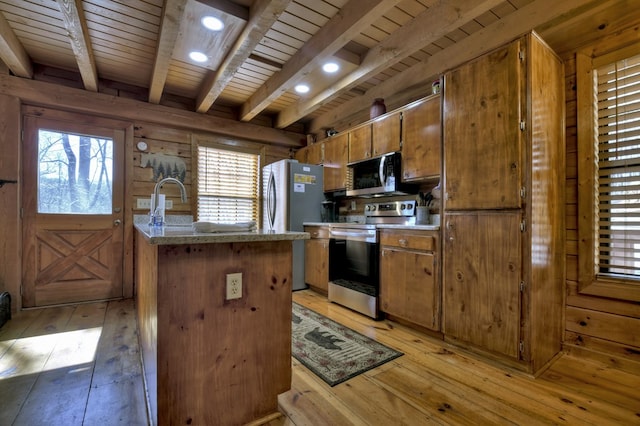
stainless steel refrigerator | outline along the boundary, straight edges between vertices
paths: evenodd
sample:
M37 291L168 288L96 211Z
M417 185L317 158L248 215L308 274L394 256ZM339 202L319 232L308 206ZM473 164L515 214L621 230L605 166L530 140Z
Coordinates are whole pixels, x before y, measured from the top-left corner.
M303 222L320 222L322 204L324 200L323 185L323 166L300 163L296 160L287 159L275 162L264 167L262 172L263 186L263 218L262 227L267 231L271 230L275 232L292 231L303 231ZM304 240L293 240L293 291L307 288L304 277Z

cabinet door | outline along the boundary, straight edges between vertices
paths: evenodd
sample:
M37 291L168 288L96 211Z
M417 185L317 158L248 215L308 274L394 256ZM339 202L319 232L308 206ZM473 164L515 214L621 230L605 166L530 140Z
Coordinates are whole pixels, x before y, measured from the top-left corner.
M398 112L383 117L372 122L372 138L373 158L387 153L400 151L401 131L401 126L400 113Z
M440 96L434 96L403 111L402 124L402 176L404 181L408 181L439 176L441 172L441 117Z
M436 260L433 253L420 252L388 247L384 247L381 252L380 275L380 295L381 311L399 317L416 324L434 330L439 331L439 310L440 302L438 282L436 275Z
M313 164L322 164L323 158L323 143L314 143L316 144L308 145L305 147L300 149L295 153L294 158L302 163Z
M520 42L515 42L448 73L445 77L443 122L446 174L444 195L447 209L487 209L520 208L521 204L520 192L524 170L521 158L521 140L523 133L520 128L521 114L520 100L526 95L522 92L524 72L524 64L519 60Z
M371 148L372 142L371 124L368 124L349 131L349 148L348 161L353 162L366 159L371 158L372 154Z
M331 139L324 142L324 178L324 192L345 189L346 185L346 169L348 150L348 133L344 133L333 137Z
M520 212L468 212L470 213L447 214L445 221L444 244L443 282L444 316L443 331L447 336L482 347L488 350L518 358L519 354L520 326L520 316L521 244L522 235L520 230L521 216Z
M328 290L328 261L329 257L328 248L328 239L310 239L305 241L305 282L309 285L325 292L325 294Z
M295 159L302 163L307 163L307 161L309 153L309 146L306 146L296 151L294 155L294 159Z

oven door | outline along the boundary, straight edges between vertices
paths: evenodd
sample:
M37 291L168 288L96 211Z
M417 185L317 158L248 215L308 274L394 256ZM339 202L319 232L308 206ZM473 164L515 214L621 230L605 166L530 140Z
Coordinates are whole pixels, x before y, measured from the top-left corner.
M337 303L376 319L378 318L379 266L379 247L376 237L376 229L331 229L331 236L329 250L329 277L328 300Z

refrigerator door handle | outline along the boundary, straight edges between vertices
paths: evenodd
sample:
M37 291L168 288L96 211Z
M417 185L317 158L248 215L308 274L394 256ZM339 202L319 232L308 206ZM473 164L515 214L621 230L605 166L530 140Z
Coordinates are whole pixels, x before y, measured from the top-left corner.
M275 179L273 171L271 170L269 178L267 192L267 204L268 216L270 224L270 230L273 231L275 221L276 209L276 190Z

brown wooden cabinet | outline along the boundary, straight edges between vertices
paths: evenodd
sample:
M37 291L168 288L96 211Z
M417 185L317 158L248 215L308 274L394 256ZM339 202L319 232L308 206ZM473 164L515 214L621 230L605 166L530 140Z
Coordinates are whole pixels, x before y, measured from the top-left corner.
M354 162L374 158L387 153L400 151L401 147L401 114L398 110L375 119L363 125L356 127L349 131L349 162Z
M412 181L440 177L441 170L441 96L438 94L416 102L407 106L402 112L402 181Z
M367 124L357 127L349 131L349 147L348 162L353 162L368 159L372 157L372 132L371 123L367 123Z
M324 183L324 191L327 192L331 191L342 190L346 188L346 167L348 156L348 147L349 133L341 133L324 141L324 175L323 179Z
M322 164L323 160L324 142L319 142L307 146L298 150L293 157L301 163L312 164Z
M393 112L385 115L372 121L372 142L373 158L391 152L397 152L401 150L401 112Z
M380 309L387 314L435 331L440 331L440 312L441 300L438 250L439 240L438 231L417 231L382 229L380 233Z
M446 339L481 351L529 372L538 371L561 350L564 272L564 216L560 207L564 202L564 109L563 62L534 34L529 34L446 74L443 106L444 160L443 305L443 332Z
M444 328L446 335L513 358L518 358L520 334L520 288L522 259L521 252L521 214L517 211L496 212L490 211L479 211L471 213L448 213L447 219L444 249L445 266L443 270L444 290Z
M326 295L328 293L329 267L329 228L326 226L305 226L304 231L310 233L311 238L305 241L305 283L315 290Z

